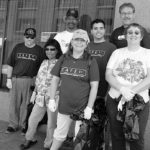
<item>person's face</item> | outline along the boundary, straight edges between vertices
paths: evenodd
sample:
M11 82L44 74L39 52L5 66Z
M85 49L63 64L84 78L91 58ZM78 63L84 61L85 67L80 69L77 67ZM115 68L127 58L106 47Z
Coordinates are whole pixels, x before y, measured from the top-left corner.
M52 59L56 58L57 50L54 46L47 46L45 49L46 57L47 55L48 59Z
M137 27L133 27L131 26L127 31L126 37L128 44L139 44L139 46L142 39L142 37L140 29Z
M68 18L67 16L65 20L66 26L67 28L71 30L73 30L77 28L78 20L72 16L68 16Z
M79 52L83 52L87 46L87 41L83 40L85 39L79 38L75 38L77 39L73 39L71 42L72 48L73 46L73 51Z
M133 22L134 17L134 13L132 8L130 7L125 7L121 10L120 15L122 22L122 24L125 26L127 26Z
M32 47L35 43L35 37L25 36L24 37L24 41L26 46L28 47Z
M95 23L94 25L93 23L93 28L91 30L92 36L93 34L94 39L100 39L104 38L105 32L104 24L102 23Z

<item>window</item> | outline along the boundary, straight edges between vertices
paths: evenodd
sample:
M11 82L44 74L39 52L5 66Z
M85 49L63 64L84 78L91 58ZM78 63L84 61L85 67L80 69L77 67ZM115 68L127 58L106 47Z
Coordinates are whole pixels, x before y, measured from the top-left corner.
M115 4L116 0L97 0L97 6L96 10L97 8L97 13L95 14L97 14L96 18L100 18L104 20L106 25L106 37L107 39L110 35L110 34L112 31L113 26L114 18Z
M0 0L0 34L2 34L5 29L5 24L6 18L5 20L7 7L6 3L7 5L6 0Z
M18 33L22 33L26 27L35 27L36 25L36 16L38 5L38 0L20 0L18 1L17 12L16 24L15 31Z
M84 28L88 23L88 29L87 29L89 32L90 24L89 22L91 17L91 21L92 20L96 18L100 18L104 20L106 24L106 38L108 38L111 32L112 32L114 19L114 14L116 2L116 0L92 0L92 3L91 0L56 0L55 3L55 7L54 18L53 23L54 21L53 27L53 31L61 31L65 30L65 25L63 21L63 17L64 17L68 8L75 8L79 11L80 21L81 21L79 25L81 27L83 24ZM82 21L82 16L85 16L83 19ZM88 22L85 22L85 20L89 21ZM88 15L88 19L87 17ZM85 18L86 16L86 19Z

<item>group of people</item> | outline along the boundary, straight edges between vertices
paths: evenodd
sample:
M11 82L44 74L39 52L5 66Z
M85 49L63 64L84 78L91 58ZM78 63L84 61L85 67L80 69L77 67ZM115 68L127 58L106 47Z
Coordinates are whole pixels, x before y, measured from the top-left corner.
M110 125L111 138L112 142L112 150L126 150L126 141L123 129L123 123L119 122L116 118L120 104L118 101L121 99L121 105L124 105L133 99L136 94L142 95L145 105L144 109L138 113L139 121L139 140L129 142L130 150L144 150L144 135L149 113L149 99L148 90L150 86L150 45L148 33L146 31L141 25L133 22L135 12L135 8L132 3L125 3L120 6L119 11L123 25L113 31L110 38L110 42L105 39L106 26L104 21L101 19L96 19L91 22L91 33L93 40L91 43L87 31L78 28L79 15L77 10L73 9L69 9L66 14L65 22L66 24L66 30L56 35L53 40L51 37L45 44L43 49L39 46L35 44L36 30L33 28L26 28L24 35L24 43L17 44L13 50L8 60L7 86L11 91L10 111L9 124L6 133L11 133L16 131L21 128L21 130L24 134L27 109L29 102L35 103L28 122L28 128L25 134L25 142L19 146L21 150L28 149L37 142L35 135L38 124L47 111L48 116L46 137L44 143L44 149L58 150L67 137L76 136L82 121L73 121L70 117L73 113L82 112L85 120L90 120L93 113L94 112L93 107L96 102L105 104L101 107L106 107L107 114ZM31 93L31 86L35 85L34 91ZM75 133L71 133L74 129ZM98 147L95 144L95 149Z

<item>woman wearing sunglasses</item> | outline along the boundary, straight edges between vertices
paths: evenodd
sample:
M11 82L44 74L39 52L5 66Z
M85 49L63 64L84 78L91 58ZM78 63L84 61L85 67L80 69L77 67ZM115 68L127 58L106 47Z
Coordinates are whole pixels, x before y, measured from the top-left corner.
M32 103L36 103L35 104L29 118L28 127L28 129L25 135L25 143L20 145L21 150L30 148L32 145L36 144L37 140L35 140L34 135L35 135L38 124L42 119L46 111L47 111L48 116L47 129L47 133L46 138L44 142L44 148L50 149L49 148L52 141L53 133L56 126L57 111L55 112L51 112L48 108L47 106L48 102L47 95L48 89L51 85L51 81L53 77L51 73L50 73L55 64L59 58L62 54L60 46L58 42L54 39L49 39L46 43L44 47L45 52L47 57L47 59L43 61L38 72L35 83L35 88L30 100ZM58 97L59 91L57 90L55 97L58 104L59 95Z
M138 119L139 129L139 139L131 141L129 141L130 150L144 150L144 134L148 119L149 111L149 99L148 90L150 86L150 50L145 48L141 47L140 43L144 35L144 32L143 27L138 24L134 23L127 27L126 32L127 47L115 50L112 54L107 65L106 75L106 79L110 85L110 89L107 96L106 106L109 120L112 139L112 150L126 150L126 144L125 135L123 131L123 123L118 121L116 118L119 109L121 110L124 103L132 100L136 93L143 97L145 104L145 105L144 109L139 112L138 111L138 115L139 121ZM118 103L120 95L122 98L120 102Z

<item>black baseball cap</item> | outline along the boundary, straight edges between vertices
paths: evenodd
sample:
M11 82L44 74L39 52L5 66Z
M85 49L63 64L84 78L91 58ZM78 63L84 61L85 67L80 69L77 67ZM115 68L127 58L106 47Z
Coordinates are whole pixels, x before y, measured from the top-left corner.
M26 30L25 28L24 36L35 38L36 36L36 30L33 28L27 28Z
M71 17L78 18L78 10L74 9L75 8L72 8L68 9L68 10L66 14L66 17L73 16Z

